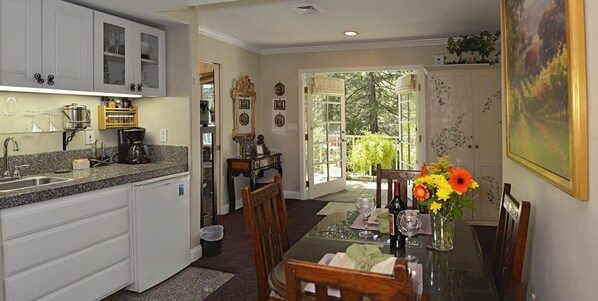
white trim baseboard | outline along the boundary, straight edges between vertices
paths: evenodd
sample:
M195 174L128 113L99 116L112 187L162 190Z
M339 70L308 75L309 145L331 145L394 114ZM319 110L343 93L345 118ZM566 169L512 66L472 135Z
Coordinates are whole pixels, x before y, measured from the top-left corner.
M296 199L302 200L300 191L286 191L286 189L283 193L285 198Z
M203 246L199 245L190 250L190 255L191 263L197 260L202 257L202 247Z

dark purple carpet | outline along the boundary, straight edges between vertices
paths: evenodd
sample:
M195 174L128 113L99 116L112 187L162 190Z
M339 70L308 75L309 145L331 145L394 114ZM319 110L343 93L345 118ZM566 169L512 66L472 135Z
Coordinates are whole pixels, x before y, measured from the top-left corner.
M205 301L244 300L257 300L257 285L251 240L245 229L243 210L238 210L234 213L218 217L217 223L223 225L225 233L222 242L222 252L218 256L201 258L190 265L194 266L236 274L235 276L206 298ZM291 246L313 227L322 217L315 214L325 206L328 202L311 200L306 201L286 199L289 242ZM484 262L488 270L492 263L496 227L474 226L483 252Z
M257 300L257 284L251 239L245 229L243 210L238 210L233 213L217 217L217 224L224 225L224 237L222 241L222 252L218 256L210 257L203 257L191 264L193 266L233 273L235 276L206 298L205 301L244 300ZM286 202L289 242L291 246L313 227L322 217L315 214L320 210L328 203L321 201L309 200L303 201L299 200L287 199Z

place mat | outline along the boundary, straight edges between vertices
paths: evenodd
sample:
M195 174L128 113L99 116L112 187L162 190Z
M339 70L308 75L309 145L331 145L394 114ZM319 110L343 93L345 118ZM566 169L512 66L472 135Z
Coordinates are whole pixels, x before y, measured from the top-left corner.
M328 215L339 212L344 212L355 211L355 204L353 203L345 203L333 202L329 202L328 204L317 213L317 215Z
M337 253L326 253L318 263L318 264L329 265L338 267L351 269L355 266L355 262L351 259L343 252L339 252ZM418 297L423 293L423 283L422 279L423 271L423 265L415 262L408 262L407 264L410 271L412 280L417 287ZM394 271L394 264L396 260L396 257L392 257L377 264L372 267L371 271L392 275ZM328 287L328 296L340 298L340 292L337 288ZM305 292L314 293L315 295L315 283L307 283L304 289Z
M420 214L422 221L422 226L417 234L431 235L432 233L431 216L428 214ZM350 227L354 229L364 230L366 225L365 224L364 215L360 214L356 219ZM378 225L370 223L367 228L367 230L379 231Z

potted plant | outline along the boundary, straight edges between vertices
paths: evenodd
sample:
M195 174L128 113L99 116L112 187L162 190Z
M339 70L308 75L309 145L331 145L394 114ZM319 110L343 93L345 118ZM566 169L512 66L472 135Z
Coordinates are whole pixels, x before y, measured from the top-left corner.
M497 31L493 34L487 31L483 31L478 35L462 35L457 40L452 37L449 38L447 42L447 50L450 54L454 54L458 57L458 61L450 62L459 64L468 63L487 63L494 64L499 62L500 47L497 52L497 41L499 41L501 33ZM495 52L496 58L491 60L490 61L489 56Z

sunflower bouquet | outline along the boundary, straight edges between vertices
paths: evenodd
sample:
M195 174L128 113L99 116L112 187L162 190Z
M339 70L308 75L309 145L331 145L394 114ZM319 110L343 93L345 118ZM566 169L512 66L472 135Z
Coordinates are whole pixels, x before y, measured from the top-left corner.
M448 162L448 156L440 157L437 163L431 164L428 168L424 162L420 176L414 182L413 194L421 206L428 207L432 213L434 247L439 250L447 251L452 249L453 236L454 218L461 219L463 212L463 207L469 208L475 210L475 207L471 200L465 198L465 193L478 187L478 183L472 179L471 175L465 168L455 168Z

